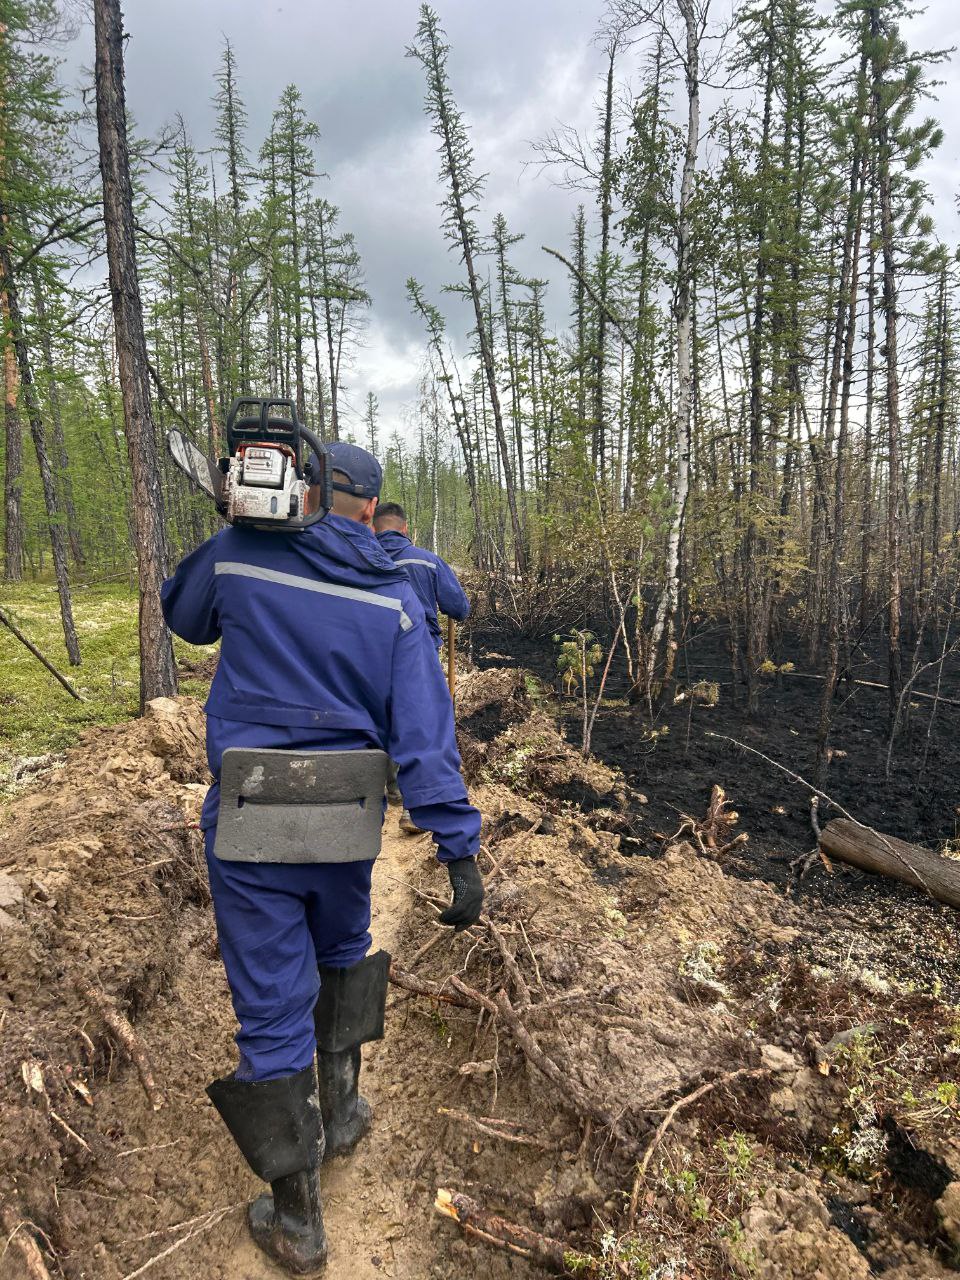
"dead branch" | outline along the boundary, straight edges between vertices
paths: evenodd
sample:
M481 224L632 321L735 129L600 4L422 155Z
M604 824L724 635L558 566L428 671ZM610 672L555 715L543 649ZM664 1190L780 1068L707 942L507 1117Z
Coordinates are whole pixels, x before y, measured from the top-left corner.
M505 1025L511 1036L530 1062L555 1085L578 1113L585 1117L590 1117L609 1131L629 1152L636 1146L617 1119L584 1091L541 1047L522 1021L517 1010L504 991L499 991L493 999L470 987L454 974L441 984L422 979L392 964L390 970L390 981L408 991L462 1007L485 1010Z
M520 1224L509 1221L487 1211L469 1196L453 1190L438 1188L434 1206L438 1212L456 1221L467 1234L510 1253L537 1262L562 1275L570 1275L575 1267L577 1276L590 1277L604 1275L629 1276L624 1264L614 1263L614 1272L609 1271L609 1263L578 1252L563 1242L540 1234Z
M810 822L817 844L814 849L791 860L788 865L798 880L802 881L811 868L819 860L827 872L832 875L832 867L829 860L821 847L822 832L819 822L819 795L812 795L810 802Z
M431 950L442 941L449 941L455 936L447 926L438 926L438 932L428 939L411 958L410 964L415 965Z
M605 313L606 317L617 329L625 343L634 351L636 344L635 338L631 330L631 325L619 316L597 295L590 282L582 272L561 253L543 244L542 250L561 262L574 277L579 285L586 291L595 305Z
M82 702L86 700L67 679L43 653L24 634L4 610L0 607L0 623L7 627L11 632L42 664L57 680L73 698Z
M631 1232L634 1228L641 1188L651 1159L677 1114L716 1088L726 1085L739 1078L757 1077L768 1074L767 1068L742 1068L726 1074L713 1081L708 1082L675 1101L668 1110L645 1150L643 1158L638 1167L631 1193L627 1222L627 1230Z
M26 1229L30 1226L29 1222L19 1214L12 1204L5 1204L0 1212L0 1224L7 1236L7 1245L13 1245L22 1257L29 1280L52 1280L38 1245Z
M477 1007L475 1002L447 989L447 982L441 984L420 978L392 963L389 972L389 982L409 992L464 1008L473 1009Z
M244 1201L224 1208L212 1211L202 1217L192 1229L158 1254L152 1257L133 1271L124 1276L122 1280L135 1280L160 1262L179 1249L191 1239L212 1227L216 1225L231 1213L240 1208L245 1208L248 1202Z
M144 1091L153 1110L158 1111L163 1106L163 1096L156 1083L148 1050L129 1021L120 1011L113 1000L102 990L76 971L71 976L71 980L78 993L91 1008L98 1013L137 1069Z
M941 703L946 705L960 706L960 700L940 697L936 695L908 688L909 697ZM852 681L852 685L884 691L889 691L889 685L881 682L858 678ZM817 674L793 671L781 673L786 676L823 682L826 677ZM916 674L920 674L927 669L938 664L940 659L923 665L925 666ZM844 676L839 676L837 683L842 683Z
M438 1114L465 1124L469 1124L486 1136L506 1142L529 1146L544 1150L556 1150L556 1144L550 1143L536 1137L526 1131L518 1124L492 1117L476 1117L466 1112L449 1108L439 1107Z

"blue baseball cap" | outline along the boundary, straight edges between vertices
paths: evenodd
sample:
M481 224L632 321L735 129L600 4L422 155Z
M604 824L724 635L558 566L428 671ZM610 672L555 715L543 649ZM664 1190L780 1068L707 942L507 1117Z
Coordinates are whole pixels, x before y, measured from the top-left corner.
M361 498L369 499L380 495L383 478L382 468L374 456L363 448L346 442L336 441L328 444L328 465L334 470L347 476L349 483L343 483L334 479L333 488L338 491L348 493Z

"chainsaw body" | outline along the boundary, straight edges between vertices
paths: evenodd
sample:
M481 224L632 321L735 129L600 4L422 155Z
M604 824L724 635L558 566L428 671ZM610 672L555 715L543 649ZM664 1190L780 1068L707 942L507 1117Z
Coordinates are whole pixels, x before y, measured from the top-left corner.
M181 432L173 430L168 433L168 449L176 465L215 502L218 511L231 524L254 527L266 531L290 532L305 529L324 517L332 506L332 474L325 445L297 417L295 406L290 400L248 397L235 400L227 417L228 457L215 460L207 457ZM307 513L307 493L314 486L320 487L319 507L314 513ZM308 449L313 454L309 462L303 458Z

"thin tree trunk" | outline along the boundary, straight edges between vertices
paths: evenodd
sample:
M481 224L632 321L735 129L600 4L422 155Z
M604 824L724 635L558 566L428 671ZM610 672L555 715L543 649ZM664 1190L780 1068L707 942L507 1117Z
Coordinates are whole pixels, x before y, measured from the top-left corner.
M856 338L860 252L863 221L863 189L864 167L862 151L858 144L855 149L851 172L847 224L844 251L844 268L847 297L843 305L842 389L840 393L840 414L834 465L834 489L833 536L830 557L827 648L827 662L817 735L816 780L819 787L825 784L829 758L828 745L839 666L841 616L843 608L841 575L844 551L847 450L850 399ZM860 83L865 86L866 62L864 58L860 73ZM831 402L836 407L837 389L831 386Z
M876 325L876 253L874 243L875 215L875 176L871 172L868 224L868 263L866 364L863 471L863 484L861 498L861 544L859 629L863 634L868 630L870 601L869 576L872 537L873 485L873 414L875 371Z
M767 183L774 83L772 18L768 18L764 103L757 175L756 280L750 341L749 439L749 507L743 549L743 582L745 617L744 637L746 645L745 666L748 714L757 715L759 692L759 671L767 645L767 630L763 606L762 563L766 540L760 529L762 515L761 496L766 497L766 475L763 424L764 371L763 366L767 304Z
M85 563L79 523L75 507L71 472L64 434L60 393L55 371L51 339L41 281L35 264L31 264L31 278L43 359L48 386L48 394L53 432L56 480L66 514L68 538L74 563L80 568Z
M21 581L23 573L24 551L24 533L21 501L22 493L22 426L19 413L19 379L16 356L10 332L8 296L3 292L0 296L4 333L4 397L5 465L4 499L5 503L5 547L4 580L10 582Z
M902 685L900 552L901 548L901 430L900 425L895 241L897 232L894 222L891 171L891 147L881 68L874 54L873 77L873 105L877 135L877 173L880 211L880 235L883 266L881 292L885 326L886 401L888 458L887 544L888 600L888 673L890 730L894 732ZM870 34L874 44L880 40L879 10L870 8Z
M139 581L140 703L177 693L177 682L170 634L165 625L160 605L160 589L166 570L167 548L164 513L157 461L157 445L149 394L149 374L135 246L123 72L123 28L119 0L94 0L97 118L109 271L131 480Z
M48 454L45 434L30 363L8 243L4 237L0 242L0 262L10 319L11 337L16 354L23 397L26 408L40 473L57 585L66 650L71 665L81 665L81 656L72 613L67 560L67 547L57 501L56 488ZM6 222L7 210L0 208L0 220Z
M686 30L686 53L684 65L688 105L685 154L681 184L678 216L676 318L677 350L677 399L674 417L676 444L676 471L673 484L673 512L668 536L666 575L652 630L647 658L647 687L651 688L661 643L666 649L665 676L672 668L670 653L680 585L680 555L689 485L693 378L691 336L693 296L692 284L690 204L693 196L695 169L700 133L699 62L699 38L694 0L678 0Z
M495 433L503 470L503 480L514 540L514 551L519 573L525 573L527 566L527 552L520 519L496 376L495 362L483 308L483 298L475 266L475 247L461 186L460 162L454 147L454 125L450 118L447 94L443 90L445 78L441 49L435 32L431 36L429 57L427 64L429 76L440 89L433 104L438 121L447 175L450 185L456 227L461 247L474 314L481 359L493 416Z
M598 292L600 304L598 317L595 356L594 415L594 462L603 491L606 478L606 408L605 401L607 304L609 280L609 247L612 212L612 181L611 160L615 62L618 42L613 38L607 50L608 62L605 88L599 193L601 236L598 270Z

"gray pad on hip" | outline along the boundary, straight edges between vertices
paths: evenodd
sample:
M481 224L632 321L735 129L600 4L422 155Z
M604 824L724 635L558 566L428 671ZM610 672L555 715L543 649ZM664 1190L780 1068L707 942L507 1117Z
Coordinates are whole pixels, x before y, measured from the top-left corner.
M263 749L230 748L223 753L220 786L221 795L214 855L225 861L285 863L339 863L375 859L380 852L384 789L388 762L387 753L374 750L336 751L294 751Z

